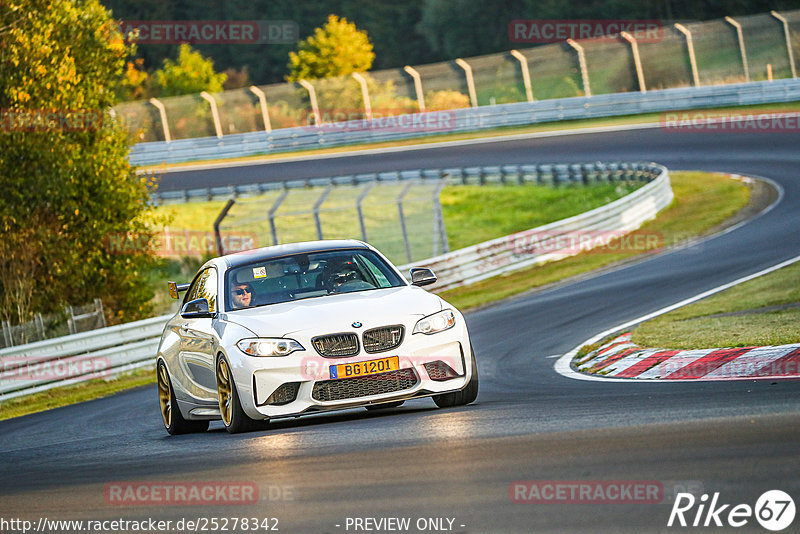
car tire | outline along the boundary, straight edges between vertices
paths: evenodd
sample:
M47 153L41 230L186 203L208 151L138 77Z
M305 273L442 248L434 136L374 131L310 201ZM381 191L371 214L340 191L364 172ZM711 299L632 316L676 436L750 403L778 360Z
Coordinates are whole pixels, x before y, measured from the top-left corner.
M394 401L390 402L365 406L366 410L370 411L374 411L386 409L395 408L403 405L405 401Z
M170 435L176 435L192 433L203 432L207 430L210 422L206 420L188 420L183 417L177 403L169 374L164 361L159 361L157 368L157 379L160 409L165 428Z
M228 433L232 434L251 431L259 427L261 422L252 419L243 412L238 392L227 360L223 355L219 355L216 364L216 374L218 398L221 419Z
M477 399L479 384L478 371L474 351L470 346L471 356L471 361L472 375L468 383L462 390L433 396L433 400L437 406L443 408L470 404Z

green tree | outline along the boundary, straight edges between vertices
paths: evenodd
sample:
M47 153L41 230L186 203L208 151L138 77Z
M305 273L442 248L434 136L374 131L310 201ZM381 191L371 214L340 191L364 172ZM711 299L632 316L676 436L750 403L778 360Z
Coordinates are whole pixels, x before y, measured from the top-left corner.
M193 50L188 44L181 44L177 62L167 58L163 63L163 67L153 73L154 90L160 96L172 96L197 93L204 91L213 92L220 92L228 76L224 73L215 73L213 65L213 61L203 56L198 52Z
M0 314L5 320L26 321L34 311L52 312L66 303L81 305L101 297L112 322L146 316L151 295L139 279L153 262L151 254L111 254L106 246L109 240L133 231L147 236L149 217L147 179L137 176L127 161L128 148L124 128L106 112L115 102L115 85L120 81L130 51L105 8L96 0L5 0L0 3L0 197Z
M296 81L302 79L316 79L347 75L356 72L366 72L371 68L374 58L373 48L366 33L357 29L355 24L331 14L325 24L320 28L315 29L314 34L299 43L297 52L289 52L289 65L290 73L287 77L287 81Z

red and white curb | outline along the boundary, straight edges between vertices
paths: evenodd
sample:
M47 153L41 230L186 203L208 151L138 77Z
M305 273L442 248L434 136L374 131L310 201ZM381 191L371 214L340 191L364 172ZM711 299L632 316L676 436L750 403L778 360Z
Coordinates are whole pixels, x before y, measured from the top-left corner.
M774 346L692 350L674 350L642 348L631 342L631 332L617 337L577 362L577 371L611 377L647 380L728 380L766 378L775 379L800 378L800 344Z

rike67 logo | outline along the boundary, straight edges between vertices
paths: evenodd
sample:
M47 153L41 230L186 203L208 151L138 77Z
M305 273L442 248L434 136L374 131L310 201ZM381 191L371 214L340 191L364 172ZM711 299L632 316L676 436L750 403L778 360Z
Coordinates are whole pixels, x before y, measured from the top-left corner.
M781 531L790 526L794 520L796 511L795 504L791 496L780 490L770 490L760 496L753 507L747 504L741 504L733 505L720 502L720 492L715 492L709 502L709 494L703 494L698 500L691 493L678 493L674 503L666 526L719 527L727 526L736 528L748 525L754 517L762 527L771 531Z

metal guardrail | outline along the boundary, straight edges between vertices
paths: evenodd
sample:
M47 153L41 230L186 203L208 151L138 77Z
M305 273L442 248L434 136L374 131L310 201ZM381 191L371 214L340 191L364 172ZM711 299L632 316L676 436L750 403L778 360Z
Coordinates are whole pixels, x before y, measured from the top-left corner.
M668 172L665 167L653 163L636 170L638 177L651 180L648 184L624 197L599 208L556 222L454 251L437 257L400 266L403 271L416 267L429 267L437 273L438 281L429 289L444 290L472 283L507 272L538 264L561 259L604 244L638 228L647 220L654 218L659 211L670 204L673 198ZM644 242L637 246L648 247L654 245L646 239L655 236L641 236Z
M158 345L164 327L171 314L153 318L42 341L0 350L0 401L23 395L97 378L109 378L132 369L153 364Z
M268 133L263 131L228 135L222 138L210 137L177 140L170 142L139 143L132 148L129 159L133 165L151 165L276 153L324 147L333 147L359 143L394 141L447 133L457 133L566 120L594 118L682 110L800 101L800 80L785 79L772 81L657 90L544 100L398 116L392 125L384 121L328 124L321 127L298 127L278 129ZM432 129L427 127L430 120L440 126ZM424 125L415 129L414 124Z
M564 257L578 251L553 251L543 254L530 253L531 235L545 233L549 236L566 236L574 232L632 231L672 201L672 195L667 168L653 163L593 163L560 165L526 165L464 169L460 175L451 176L452 180L470 183L474 180L536 181L546 183L603 181L612 182L643 180L649 183L620 199L600 208L550 224L462 249L427 260L401 266L405 271L414 266L433 267L440 279L432 289L444 289L473 282L511 270ZM28 394L98 378L109 378L136 368L152 366L163 329L172 314L63 337L0 350L0 401Z

